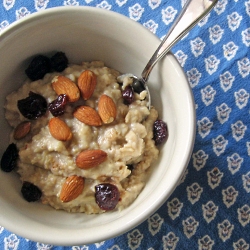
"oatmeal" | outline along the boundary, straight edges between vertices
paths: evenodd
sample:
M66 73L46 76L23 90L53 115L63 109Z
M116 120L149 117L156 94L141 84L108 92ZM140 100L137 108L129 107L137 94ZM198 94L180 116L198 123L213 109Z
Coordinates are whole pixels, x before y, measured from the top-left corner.
M147 108L146 91L131 94L131 79L127 78L121 83L116 82L120 73L113 69L106 67L103 62L96 61L92 62L85 62L80 65L71 65L61 72L47 73L42 79L26 82L16 91L7 96L5 107L6 111L5 116L8 122L13 128L10 144L18 149L18 157L16 170L22 182L32 184L42 192L37 194L42 203L50 205L56 209L61 209L71 212L84 212L88 214L99 213L115 209L121 210L131 204L136 198L144 187L153 163L158 157L159 152L155 144L153 129L155 122L158 118L158 113L154 107ZM47 109L38 117L27 118L26 114L20 112L20 106L25 105L29 106L34 104L35 95L42 96L48 105ZM103 197L108 193L112 196Z

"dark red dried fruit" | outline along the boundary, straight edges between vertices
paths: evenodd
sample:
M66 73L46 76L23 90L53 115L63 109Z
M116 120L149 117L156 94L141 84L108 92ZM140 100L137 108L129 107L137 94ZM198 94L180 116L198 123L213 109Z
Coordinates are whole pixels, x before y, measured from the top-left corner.
M132 85L132 87L134 91L135 92L139 94L146 89L145 88L145 87L143 83L138 79L134 79Z
M164 121L160 120L156 120L154 123L153 128L153 138L155 142L155 145L159 145L165 141L167 139L168 135L168 130L167 125Z
M108 183L104 183L96 186L95 187L95 196L96 202L101 209L104 210L109 211L115 209L116 206L119 201L120 197L120 194L118 189L115 185Z
M133 89L131 85L129 85L122 91L122 95L124 102L124 104L128 105L132 103L134 100L134 93Z
M66 67L67 69L68 63L68 59L65 54L64 52L58 52L52 56L50 60L51 64L51 68L58 72L62 72Z
M11 172L17 165L18 154L18 150L15 144L11 142L3 154L1 160L1 169L5 172Z
M68 103L68 99L66 95L64 94L62 94L58 96L57 99L56 99L49 104L48 107L49 111L53 114L52 115L56 117L64 114L66 105Z
M33 81L41 79L45 76L45 74L50 72L50 59L47 57L43 55L39 55L35 57L34 57L30 63L28 67L25 71L26 75Z
M21 189L21 192L25 200L29 202L33 202L37 201L41 198L42 194L41 190L35 185L29 182L24 182Z
M25 118L33 120L44 115L46 113L47 109L47 103L45 98L39 94L38 94L31 92L30 92L28 97L24 99L18 100L17 105L20 112Z

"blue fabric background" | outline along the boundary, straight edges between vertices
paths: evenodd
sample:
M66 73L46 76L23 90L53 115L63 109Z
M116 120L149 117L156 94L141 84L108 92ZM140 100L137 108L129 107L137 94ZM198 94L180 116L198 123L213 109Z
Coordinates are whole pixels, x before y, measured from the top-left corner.
M172 195L160 209L143 223L129 232L119 237L91 245L66 247L49 245L35 242L20 237L0 226L0 249L9 250L23 249L56 250L87 250L102 249L115 250L128 249L159 250L163 249L172 250L192 249L205 250L222 250L226 249L243 250L250 250L250 119L249 115L250 73L250 0L219 0L218 4L206 19L201 22L181 41L172 50L186 73L194 94L197 114L197 133L193 153L185 175ZM166 18L165 13L173 13L169 16L174 18L183 4L184 0L150 0L146 1L128 0L109 0L105 1L89 0L24 0L3 0L0 4L0 31L10 24L32 13L57 6L93 6L118 12L133 19L148 28L159 37L163 38L173 22L171 18Z

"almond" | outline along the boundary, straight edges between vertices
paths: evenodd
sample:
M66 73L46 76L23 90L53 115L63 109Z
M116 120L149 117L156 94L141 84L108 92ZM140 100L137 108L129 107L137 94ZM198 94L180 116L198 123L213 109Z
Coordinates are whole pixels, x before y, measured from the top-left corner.
M97 82L97 78L94 72L93 72L89 70L86 70L82 72L78 79L78 86L80 90L82 97L84 100L88 100L92 95L95 89Z
M113 122L115 120L117 111L116 109L116 105L111 97L108 96L104 94L100 97L98 104L98 112L103 122L106 124Z
M100 117L96 110L88 106L80 106L76 108L73 114L73 116L79 120L87 125L94 126L101 126L102 124L101 118Z
M49 126L49 130L52 136L56 139L62 141L66 141L71 139L72 137L72 133L70 129L66 123L60 119L56 117L52 118L51 118L48 125Z
M19 140L23 138L30 132L31 126L31 122L27 121L23 121L25 122L21 122L14 130L14 132L13 136L15 140Z
M76 164L79 168L84 169L89 169L97 166L103 162L107 159L107 153L101 150L97 149L92 149L94 150L85 150L79 153L77 157L76 158Z
M54 90L57 94L58 95L62 94L66 94L68 98L69 102L76 102L80 97L80 92L77 86L73 81L66 77L61 75L53 78L52 82L52 86Z
M84 178L80 176L73 175L68 177L67 178L62 187L60 195L60 200L63 202L69 202L77 198L82 192L84 188Z

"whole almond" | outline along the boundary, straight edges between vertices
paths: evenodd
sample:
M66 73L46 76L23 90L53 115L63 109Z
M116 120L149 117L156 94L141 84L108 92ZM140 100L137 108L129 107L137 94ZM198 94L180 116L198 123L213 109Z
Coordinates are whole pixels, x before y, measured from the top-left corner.
M76 102L80 97L80 92L77 85L71 80L68 78L64 76L59 75L59 76L54 77L52 81L52 86L57 95L64 94L68 97L69 102Z
M16 140L19 140L23 138L30 132L31 126L31 122L27 121L23 121L25 122L21 122L14 130L13 138Z
M62 141L67 141L71 139L72 138L72 134L71 130L65 122L59 118L55 117L54 117L50 119L48 126L49 126L49 130L52 136L56 139Z
M101 118L100 117L96 110L88 106L78 106L73 113L73 116L79 120L87 125L94 126L101 126L102 124Z
M89 169L95 167L99 165L107 159L107 153L104 151L98 149L94 149L92 150L85 150L79 153L77 157L76 158L76 164L79 168L84 169Z
M113 122L115 120L117 111L116 106L116 105L111 97L108 96L104 94L100 97L98 104L98 112L103 122L106 124Z
M60 200L63 202L69 202L77 198L82 192L84 188L84 178L80 176L73 175L68 177L67 178L62 187L60 194Z
M78 86L80 90L82 97L84 100L88 100L92 95L95 89L97 82L97 78L94 72L93 72L89 70L86 70L82 72L78 79Z

